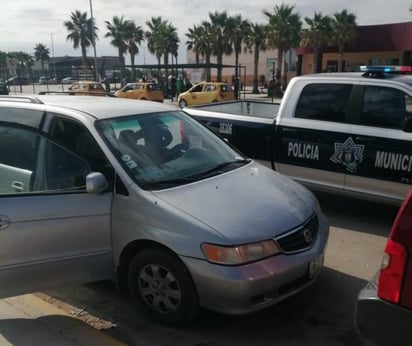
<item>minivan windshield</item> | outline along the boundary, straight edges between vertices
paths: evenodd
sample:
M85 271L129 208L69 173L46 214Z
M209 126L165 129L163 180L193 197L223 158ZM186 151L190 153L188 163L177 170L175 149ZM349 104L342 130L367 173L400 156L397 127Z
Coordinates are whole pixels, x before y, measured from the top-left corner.
M135 115L97 121L96 127L112 151L131 177L140 187L150 190L155 190L168 188L189 183L226 172L247 164L250 160L246 158L226 144L222 139L215 135L209 130L183 112L178 110L166 112Z

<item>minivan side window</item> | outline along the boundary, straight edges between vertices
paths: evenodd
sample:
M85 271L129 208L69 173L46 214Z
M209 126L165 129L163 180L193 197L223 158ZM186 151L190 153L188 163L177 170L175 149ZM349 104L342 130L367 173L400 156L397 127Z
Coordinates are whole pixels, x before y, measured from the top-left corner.
M21 126L14 124L0 123L0 173L0 196L4 194L51 193L86 192L85 182L86 176L90 171L89 165L78 157L46 138L39 132L34 131L29 127Z
M338 84L321 83L317 84L310 84L304 87L300 96L295 112L295 117L300 118L336 122L345 122L347 112L351 93L353 85L349 84Z
M55 114L51 122L49 134L53 141L60 144L86 161L94 172L99 172L104 174L110 186L113 186L114 176L114 170L113 168L96 141L88 130L87 128L76 122Z
M398 89L376 86L365 86L363 94L360 124L364 125L395 129L402 129L405 117L412 115L411 110L412 98Z

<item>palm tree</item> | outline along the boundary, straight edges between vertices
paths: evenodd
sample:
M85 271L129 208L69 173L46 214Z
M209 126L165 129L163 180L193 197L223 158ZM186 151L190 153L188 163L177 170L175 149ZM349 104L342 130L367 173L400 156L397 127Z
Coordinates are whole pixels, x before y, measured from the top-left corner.
M278 89L277 93L280 94L280 80L284 88L286 87L287 77L287 72L284 63L284 56L285 52L299 45L302 23L300 17L297 13L294 13L295 6L291 5L286 5L282 3L279 7L277 4L274 8L273 12L263 11L263 13L269 18L268 41L268 46L272 48L277 48L277 68L276 75L279 79L277 85Z
M50 51L51 50L41 43L38 43L34 48L34 57L36 61L40 61L41 65L42 76L43 74L44 76L44 62L50 60L50 55L49 57Z
M203 40L202 33L203 35L203 27L198 25L193 25L193 28L189 28L187 33L185 33L185 37L186 36L188 40L186 42L187 50L193 50L195 54L195 59L196 63L200 63L201 47Z
M328 15L324 16L319 12L315 12L313 18L305 17L305 22L309 27L303 30L302 35L301 46L311 46L313 50L313 73L320 72L319 59L321 52L322 46L331 42L332 28L331 19Z
M11 59L13 59L17 62L16 69L16 75L19 77L32 77L32 67L34 63L33 57L29 54L25 52L19 51L15 51L17 52L11 52L7 53L7 57Z
M141 26L137 25L136 25L134 21L131 21L129 26L128 29L130 31L127 36L129 37L127 44L130 56L132 68L132 77L134 82L136 79L136 73L134 65L135 65L135 57L139 52L139 47L144 40L144 31Z
M159 69L160 72L160 67L161 59L163 56L165 66L169 61L169 53L177 59L177 55L179 39L177 33L177 29L170 23L166 20L164 20L160 17L152 17L150 21L145 22L150 29L146 32L146 37L148 44L148 48L151 53L155 55L158 61ZM168 72L166 69L166 76Z
M217 64L222 66L223 60L223 54L229 55L233 52L232 48L229 35L228 34L228 21L229 19L226 11L220 13L216 11L217 12L211 13L209 12L210 25L211 33L210 38L212 43L213 53L216 57ZM217 81L220 82L222 81L222 67L218 67L217 76Z
M161 69L160 67L161 61L164 51L162 33L161 34L162 28L160 28L166 24L159 15L158 17L152 17L150 21L146 21L146 25L150 28L145 34L146 39L149 52L156 56L159 68L158 69L158 80L160 80L160 73Z
M255 23L256 24L251 23L248 31L245 38L246 48L250 50L253 48L254 58L254 64L253 85L253 89L252 93L259 93L258 84L258 71L259 59L260 51L265 51L267 46L266 44L267 40L267 26L261 24Z
M211 57L213 50L213 41L211 40L212 32L211 25L208 21L204 21L199 25L194 25L192 29L187 29L190 30L186 34L188 41L186 41L187 49L192 49L195 53L196 63L200 63L200 55L204 59L202 59L205 64L210 64ZM207 68L204 74L204 79L210 81L211 75L210 68Z
M235 54L235 61L236 71L235 76L238 77L239 56L242 50L242 45L246 36L250 23L246 20L242 19L241 15L237 15L229 18L227 28L231 43L233 46L233 50Z
M351 42L355 39L356 35L356 30L357 26L356 21L356 14L348 13L346 9L340 12L336 12L333 16L332 23L333 42L338 46L339 57L338 62L338 72L342 72L343 62L343 58L344 48L345 44Z
M106 38L110 37L111 39L110 43L115 47L117 47L119 60L122 66L120 69L120 80L123 81L123 70L125 63L124 55L127 51L128 47L128 43L132 36L132 33L130 29L131 25L131 22L127 20L124 20L124 16L119 17L115 15L112 19L112 22L108 21L104 21L108 30L108 31L105 35Z
M93 23L91 19L87 17L87 12L83 13L77 10L71 13L71 21L65 21L64 25L69 32L66 38L67 41L72 40L74 49L81 48L82 60L82 65L85 73L87 69L87 48L93 45L93 32L96 40L97 38L97 29L95 25L92 31L92 25Z
M163 52L164 62L165 65L168 65L169 61L169 54L172 54L172 57L176 56L178 47L179 39L177 33L177 29L171 24L166 21L160 27L160 34L162 39L161 44Z

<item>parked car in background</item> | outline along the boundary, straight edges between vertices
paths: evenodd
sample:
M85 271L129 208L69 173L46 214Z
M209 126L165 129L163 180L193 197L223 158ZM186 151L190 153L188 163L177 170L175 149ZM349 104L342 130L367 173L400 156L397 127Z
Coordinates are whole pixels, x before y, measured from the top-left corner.
M115 96L123 98L127 98L145 100L155 101L162 102L164 101L164 96L162 88L156 83L136 82L138 83L129 83L125 86L119 90L114 93Z
M56 78L51 78L43 76L42 75L39 79L39 84L57 84L57 82Z
M381 269L359 294L356 311L356 325L363 336L373 341L380 346L408 346L412 344L412 219L412 190L401 206L394 222L385 248Z
M235 99L234 91L231 85L226 83L216 82L203 82L193 86L188 90L178 95L178 105L182 108L193 105L205 104L215 102L231 101Z
M29 78L25 77L21 77L15 76L8 79L7 78L7 83L9 86L12 85L28 85L30 81L29 82Z
M0 148L8 148L0 151L0 298L47 289L53 286L109 279L118 280L119 285L128 286L137 305L150 316L164 323L176 324L186 322L194 317L202 307L228 314L250 313L270 306L290 297L315 282L321 270L330 227L314 195L301 185L246 157L186 113L175 107L156 102L101 97L96 103L96 97L57 95L0 97Z
M66 77L62 79L61 82L63 84L72 84L76 82L78 82L76 81L78 80L73 77Z
M104 96L107 96L107 93L102 83L98 82L90 81L79 81L71 85L68 89L70 94L79 95Z

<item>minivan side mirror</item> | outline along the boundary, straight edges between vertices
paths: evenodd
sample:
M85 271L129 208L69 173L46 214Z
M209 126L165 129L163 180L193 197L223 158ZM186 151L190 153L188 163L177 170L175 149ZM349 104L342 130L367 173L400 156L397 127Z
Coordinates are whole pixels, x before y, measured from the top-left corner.
M98 172L90 172L86 177L86 189L88 193L93 194L99 194L105 191L109 185L105 177L102 173Z

